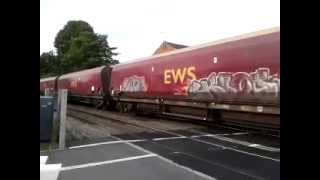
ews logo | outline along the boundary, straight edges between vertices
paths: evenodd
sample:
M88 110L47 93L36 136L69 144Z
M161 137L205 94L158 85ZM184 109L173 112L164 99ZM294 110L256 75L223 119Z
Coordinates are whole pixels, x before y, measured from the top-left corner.
M175 84L179 82L179 83L183 84L187 79L194 80L196 80L195 70L197 69L193 66L189 67L174 69L168 69L164 70L164 84L170 84L175 83Z

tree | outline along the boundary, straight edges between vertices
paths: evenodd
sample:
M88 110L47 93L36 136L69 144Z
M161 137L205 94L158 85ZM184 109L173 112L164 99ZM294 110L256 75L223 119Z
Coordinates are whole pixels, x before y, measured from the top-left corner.
M113 56L118 54L112 52L117 48L110 47L107 41L107 36L94 33L93 28L87 23L83 21L69 21L64 27L57 35L55 41L55 47L57 48L58 58L58 64L59 74L90 68L93 68L98 66L112 64L116 64L120 62L113 59Z
M64 27L63 29L59 31L55 39L54 45L57 50L58 55L62 55L66 53L69 50L72 39L79 36L81 32L94 32L92 27L86 22L82 21L69 21Z
M54 75L56 74L56 70L57 56L54 55L53 51L49 51L49 52L42 53L40 56L40 77Z

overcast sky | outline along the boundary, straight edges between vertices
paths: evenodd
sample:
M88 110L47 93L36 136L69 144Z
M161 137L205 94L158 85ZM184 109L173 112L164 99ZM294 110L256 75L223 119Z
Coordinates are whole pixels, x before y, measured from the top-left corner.
M58 31L70 20L83 20L89 23L94 29L96 33L108 35L108 41L111 46L119 47L117 52L121 54L116 57L121 62L127 62L136 58L150 56L164 40L180 44L191 46L213 41L232 36L273 27L280 26L280 0L40 0L40 53L47 51L54 50L54 39Z

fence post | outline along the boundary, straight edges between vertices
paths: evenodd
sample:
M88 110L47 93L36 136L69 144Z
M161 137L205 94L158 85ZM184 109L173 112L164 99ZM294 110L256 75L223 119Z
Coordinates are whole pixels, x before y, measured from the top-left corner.
M59 144L59 149L65 149L65 142L66 128L67 110L67 97L68 91L66 89L62 89L60 90L59 91L58 99L59 105L58 103L59 109L59 117L60 123Z
M54 102L55 100L54 105L55 105L54 108L53 120L52 135L52 141L54 144L59 141L59 126L60 128L59 124L61 123L59 123L60 113L59 114L60 110L60 97L58 92L54 94Z
M46 88L44 91L44 96L49 96L49 90Z

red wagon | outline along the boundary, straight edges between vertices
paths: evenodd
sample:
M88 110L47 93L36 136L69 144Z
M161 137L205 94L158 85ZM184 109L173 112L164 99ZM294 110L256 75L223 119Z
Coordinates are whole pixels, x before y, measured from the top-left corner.
M183 105L193 106L194 103L215 103L233 105L271 106L278 107L280 103L280 32L278 28L274 30L264 31L193 47L183 49L142 59L132 63L113 66L111 85L115 96L120 92L123 100L142 102L146 101L156 103L158 99L173 105Z
M108 96L108 82L110 78L110 68L104 66L95 68L81 71L67 74L60 76L58 80L58 89L67 89L69 96L70 100L77 101L84 101L96 104L101 104L106 96Z
M40 79L40 94L44 95L45 94L52 94L56 92L57 88L56 84L57 78L58 77L50 77L46 78Z

